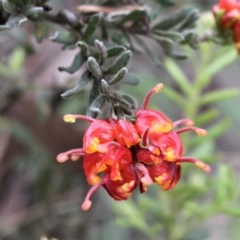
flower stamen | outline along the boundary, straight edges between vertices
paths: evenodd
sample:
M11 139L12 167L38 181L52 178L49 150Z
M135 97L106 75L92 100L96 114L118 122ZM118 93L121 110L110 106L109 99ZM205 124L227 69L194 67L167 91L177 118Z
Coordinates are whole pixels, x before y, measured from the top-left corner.
M176 163L181 163L185 162L188 163L192 163L194 164L203 171L208 173L209 172L211 171L211 167L207 164L203 162L198 159L197 159L190 157L184 157L179 159L178 160L177 158Z
M71 160L75 161L79 159L79 157L84 155L84 152L82 148L78 148L76 149L72 149L62 153L58 154L56 158L57 162L62 163L63 163L69 160L70 156L71 158ZM78 157L76 160L77 155Z
M196 132L195 133L200 136L204 136L207 135L207 131L204 129L196 127L190 126L188 127L181 128L175 131L177 132L175 133L179 134L190 131Z
M142 107L141 109L145 110L147 107L147 105L149 101L151 96L155 93L160 93L158 92L162 91L163 87L163 84L162 83L158 83L157 85L148 92L143 101Z
M102 181L97 184L91 187L86 196L81 206L81 209L84 211L86 211L90 209L92 205L92 200L91 202L90 198L96 190L100 188L103 184L103 181Z
M68 123L75 123L75 121L79 119L89 121L87 122L92 122L96 120L92 118L87 116L81 115L70 114L66 114L65 116L64 114L63 120Z

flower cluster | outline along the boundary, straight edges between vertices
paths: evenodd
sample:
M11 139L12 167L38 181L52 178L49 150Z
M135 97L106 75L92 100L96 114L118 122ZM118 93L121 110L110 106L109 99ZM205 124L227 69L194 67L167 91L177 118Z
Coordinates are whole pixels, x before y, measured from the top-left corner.
M230 31L232 35L232 38L235 44L239 54L240 54L240 2L237 0L220 0L218 4L216 4L213 8L213 13L215 17L217 23L220 29L221 30L225 31Z
M146 108L151 94L159 92L163 86L160 82L147 94L143 102L142 108L135 113L134 120L120 119L111 118L103 120L95 119L80 115L65 115L64 119L68 122L73 122L77 119L84 119L91 123L84 135L83 140L83 147L78 149L73 149L58 155L57 162L64 162L69 159L76 160L83 155L83 166L87 181L92 187L86 196L82 206L82 210L88 210L92 204L90 197L100 186L104 187L111 197L117 200L124 200L128 199L136 188L139 188L141 193L145 192L148 186L155 182L164 190L168 190L174 187L180 179L181 171L181 163L186 162L194 163L198 167L206 172L210 172L210 166L197 159L190 157L183 157L183 147L179 134L188 131L193 131L200 135L205 135L207 131L193 126L193 122L188 119L184 119L174 122L167 118L162 112ZM184 126L178 129L179 124Z

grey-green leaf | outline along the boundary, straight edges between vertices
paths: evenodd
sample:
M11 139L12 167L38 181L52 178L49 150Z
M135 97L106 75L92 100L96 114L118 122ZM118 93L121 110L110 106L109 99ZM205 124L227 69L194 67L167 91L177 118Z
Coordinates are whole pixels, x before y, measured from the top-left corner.
M55 42L63 44L74 44L76 41L76 37L74 33L70 31L61 31L63 32L58 32L52 37L50 37L50 41L51 39L54 43Z
M125 68L123 68L116 73L108 82L110 85L116 84L117 83L123 79L126 75L128 71L127 68L123 67Z
M87 40L93 35L97 28L102 18L102 15L100 14L94 14L94 15L90 17L88 24L83 34L83 39L86 39Z
M139 84L140 80L139 78L134 75L130 73L127 73L122 81L122 83L135 86L135 85Z
M72 64L68 67L59 67L59 71L63 71L67 72L71 74L75 73L76 71L80 69L84 61L84 60L81 53L77 53L74 58Z
M102 107L103 108L107 101L107 97L103 95L99 95L98 97L93 100L87 111L86 115L91 117L96 118L98 114L102 113L101 112Z
M102 77L102 71L97 61L94 57L89 57L87 61L87 67L88 69L93 75L96 79L101 79Z
M121 69L127 65L131 58L131 53L130 51L126 51L122 53L116 60L113 64L113 65L108 68L105 72L107 74L115 74Z
M90 77L89 71L86 70L81 76L79 80L75 86L75 87L72 88L68 90L61 94L62 97L68 97L74 94L76 94L83 90L86 86L92 79Z

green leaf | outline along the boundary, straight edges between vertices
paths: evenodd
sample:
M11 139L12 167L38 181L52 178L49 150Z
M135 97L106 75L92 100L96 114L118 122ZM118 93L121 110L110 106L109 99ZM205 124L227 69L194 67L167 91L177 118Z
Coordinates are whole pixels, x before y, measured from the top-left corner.
M215 145L212 140L205 140L200 144L195 145L197 146L192 147L190 153L189 151L189 156L194 156L194 158L201 159L207 159L212 156L213 153L215 148Z
M116 60L113 64L113 65L108 68L105 72L107 74L115 74L121 69L127 65L130 60L132 55L130 51L124 51Z
M103 43L104 42L97 41L99 40L95 40L95 46L99 54L99 60L98 60L101 65L105 60L107 58L108 52L107 54L107 49Z
M213 141L224 134L229 128L231 124L231 120L227 119L221 119L221 122L217 123L216 123L212 126L207 129L208 134L207 135L203 137L199 136L192 138L190 144L191 146L195 146L203 144L204 142Z
M107 57L110 57L108 58L117 56L128 49L124 48L126 47L120 46L113 46L108 48L107 49Z
M170 38L158 35L155 34L157 33L150 35L156 40L161 43L161 44L166 43L171 45L174 44L174 41L171 39Z
M121 96L127 103L128 101L128 105L129 105L131 109L136 109L137 107L137 103L136 99L132 97L133 96L126 94L122 94L121 92Z
M99 95L98 97L93 100L87 111L86 115L91 117L96 118L100 113L101 115L101 109L103 108L107 101L107 97L104 95Z
M58 71L64 71L69 73L72 74L79 70L84 62L84 60L82 55L80 52L76 54L71 65L68 67L61 67L57 68L60 70Z
M231 201L234 197L236 189L235 190L233 174L229 166L224 165L220 165L217 176L216 183L216 199L217 203L220 207L230 203L230 199Z
M235 49L231 48L232 49L228 49L228 51L214 59L215 60L208 64L208 66L206 68L206 70L209 74L211 76L215 74L221 70L235 60L236 60L237 56L237 53Z
M96 79L101 79L103 75L102 76L102 71L100 66L99 65L97 61L94 57L89 57L87 61L87 67L88 69L93 75Z
M196 126L201 126L208 123L213 120L219 115L219 111L218 110L214 108L215 109L211 109L207 110L203 113L199 114L195 120L195 122Z
M89 49L87 44L85 44L87 43L83 41L79 41L77 44L78 47L80 47L82 55L83 56L86 58L89 56Z
M13 71L18 71L22 70L25 58L25 53L23 49L21 48L16 48L12 55L10 57L9 62L9 66L12 72Z
M120 205L123 207L115 208L115 209L118 213L119 218L118 216L117 222L122 224L123 225L127 226L131 226L142 231L143 232L148 232L149 230L149 228L144 219L143 213L142 212L137 206L134 202L130 201L126 201L128 202L122 202ZM123 221L119 220L121 219L125 221Z
M181 89L183 93L184 93L188 96L191 95L192 91L192 88L191 83L190 83L185 75L178 65L171 59L170 58L166 58L166 59L164 62L164 64L169 73Z
M155 33L159 36L161 37L165 37L168 38L174 42L179 42L184 40L184 39L181 33L174 31L167 31L161 30L157 30L153 33Z
M130 13L123 18L122 19L120 22L120 24L124 24L125 22L132 21L135 23L140 23L142 19L144 19L146 17L146 13L145 9L141 10L138 9L138 10L131 11Z
M170 99L174 101L174 103L175 103L182 107L183 106L185 106L186 102L184 98L184 97L177 93L174 89L170 87L164 86L164 94L166 94L166 96Z
M169 16L163 19L160 19L160 21L154 24L152 27L153 31L155 29L167 30L179 24L189 13L192 9L191 7L184 7L186 8L182 8Z
M77 40L74 32L70 31L61 31L63 32L58 32L52 37L50 37L50 41L51 39L54 43L55 42L63 44L74 44L76 41Z
M173 6L177 3L173 0L158 0L156 1L164 6Z
M126 75L128 71L128 69L124 67L125 68L123 68L116 73L108 82L110 85L116 84L117 83L123 79Z
M86 70L81 76L79 80L75 86L75 87L72 88L68 90L61 94L62 97L68 97L74 94L76 94L83 90L86 86L92 79L91 80L89 71Z
M187 14L181 23L178 25L177 30L180 31L185 30L183 29L191 28L195 27L196 23L196 21L199 17L199 10L194 8L192 8Z
M202 96L199 103L201 104L199 105L204 105L209 104L214 102L218 102L224 100L229 99L240 96L240 91L236 89L228 89L224 90L219 90L213 91Z
M126 74L124 78L121 83L122 83L135 86L135 85L139 84L140 80L138 77L130 73L126 73Z
M222 119L221 122L218 123L211 127L206 130L208 130L208 134L201 139L215 139L219 137L229 128L231 124L231 120L227 119Z
M83 34L83 39L88 40L93 35L97 28L102 18L102 14L95 14L91 16L88 23L86 28Z
M44 39L48 37L49 32L48 25L46 23L40 22L35 22L35 36L39 44L40 43L44 40L42 39Z
M145 43L143 39L139 36L136 34L133 35L133 36L136 41L144 50L149 56L156 64L156 65L161 66L162 64L158 58L157 57L155 53L154 51L153 53L154 49L153 51L149 48L148 43Z

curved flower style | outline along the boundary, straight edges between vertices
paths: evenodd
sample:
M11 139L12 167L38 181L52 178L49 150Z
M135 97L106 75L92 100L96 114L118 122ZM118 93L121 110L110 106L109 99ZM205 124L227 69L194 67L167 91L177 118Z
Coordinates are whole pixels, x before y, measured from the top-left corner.
M87 194L82 205L82 210L88 210L92 204L90 197L98 188L102 187L107 191L110 196L116 200L124 200L128 199L137 187L141 193L146 191L149 185L156 183L164 190L168 190L175 187L181 176L181 164L185 162L193 163L205 172L210 172L210 166L195 158L183 156L183 146L182 141L179 135L187 131L193 131L199 135L205 135L207 131L193 126L193 122L188 119L183 119L173 122L161 112L155 110L147 109L148 102L152 94L162 90L163 85L160 83L150 90L143 101L142 108L135 113L134 121L130 121L125 119L116 119L112 118L104 120L98 120L80 115L65 115L64 120L68 122L73 122L77 119L88 120L90 124L83 137L83 148L73 149L58 155L57 162L66 162L69 158L75 160L83 156L83 167L87 181L92 187ZM186 127L176 128L180 125L184 125Z
M220 0L219 3L214 6L212 10L216 20L218 26L221 31L231 31L233 40L236 45L237 51L238 49L238 54L240 54L240 8L240 2L237 0Z

